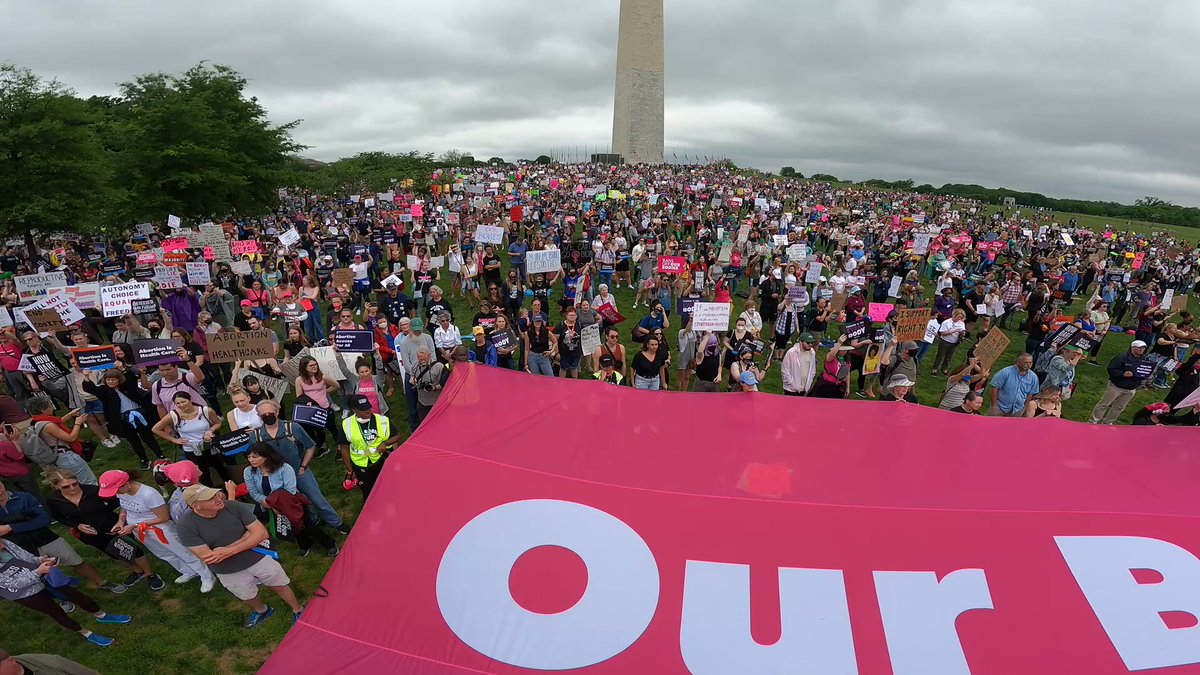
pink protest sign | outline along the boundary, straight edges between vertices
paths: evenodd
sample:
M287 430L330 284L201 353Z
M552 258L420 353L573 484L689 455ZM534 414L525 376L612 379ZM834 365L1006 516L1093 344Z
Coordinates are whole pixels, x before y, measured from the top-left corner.
M895 309L894 304L888 303L869 303L868 308L868 316L873 322L880 323L886 322L888 314Z
M185 251L188 247L188 239L185 237L175 237L163 241L162 246L164 252L170 252Z
M259 249L258 241L254 240L237 240L230 243L231 254L235 256L250 255L257 253Z
M550 189L555 190L557 190L559 186L559 180L557 179L551 179L549 182Z

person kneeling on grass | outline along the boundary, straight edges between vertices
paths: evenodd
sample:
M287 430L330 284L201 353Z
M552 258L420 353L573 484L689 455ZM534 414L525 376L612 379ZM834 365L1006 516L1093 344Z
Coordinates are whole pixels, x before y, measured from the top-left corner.
M184 501L193 510L181 518L177 525L180 540L216 574L223 586L253 610L243 625L252 630L273 614L273 609L260 599L257 587L261 583L279 596L293 612L293 623L299 618L302 608L290 586L290 579L276 560L257 549L268 537L267 528L255 518L253 506L226 500L223 491L201 485L193 485L184 490Z
M130 616L105 613L93 599L70 586L64 575L63 585L52 582L55 586L53 595L46 579L55 571L56 559L47 557L37 557L12 543L0 538L0 574L6 581L0 588L0 597L9 600L46 615L64 628L77 632L91 643L103 647L111 645L115 639L93 633L66 615L78 606L91 613L100 624L127 624L132 620ZM64 601L58 602L54 594L61 596Z

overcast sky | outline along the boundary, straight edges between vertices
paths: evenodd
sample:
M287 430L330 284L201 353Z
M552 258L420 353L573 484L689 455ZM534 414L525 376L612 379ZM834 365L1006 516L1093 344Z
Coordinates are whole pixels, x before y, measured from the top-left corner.
M783 166L858 180L874 177L1003 186L1060 196L1122 200L1149 195L1200 206L1200 71L1194 58L1200 38L1200 2L1189 0L1137 3L1078 0L666 0L666 154L727 156L739 164L777 171ZM154 0L6 0L0 30L0 56L59 79L84 95L115 92L116 84L146 72L182 70L204 59L241 70L276 122L303 119L295 138L310 147L304 155L327 161L366 150L442 152L450 148L510 159L549 154L556 148L605 148L610 144L619 0L403 0L254 0L191 2Z

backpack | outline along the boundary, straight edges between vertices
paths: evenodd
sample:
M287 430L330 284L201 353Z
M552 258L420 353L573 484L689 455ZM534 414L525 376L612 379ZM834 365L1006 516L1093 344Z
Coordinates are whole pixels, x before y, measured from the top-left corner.
M304 451L298 444L293 434L292 427L293 422L280 419L279 424L284 429L284 438L295 446L302 456ZM254 430L254 440L257 442L271 442L281 440L277 437L273 439L264 438L262 434L262 426Z
M42 421L30 426L20 433L17 443L23 454L31 461L41 466L55 466L57 458L57 451L42 437L42 430L52 422Z

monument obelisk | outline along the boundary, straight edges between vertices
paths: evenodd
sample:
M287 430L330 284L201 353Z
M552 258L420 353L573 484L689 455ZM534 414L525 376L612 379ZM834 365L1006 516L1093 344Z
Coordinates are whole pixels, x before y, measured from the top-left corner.
M665 90L664 81L664 19L663 0L621 0L620 12L612 148L612 152L621 155L627 163L649 163L658 164L663 163Z

